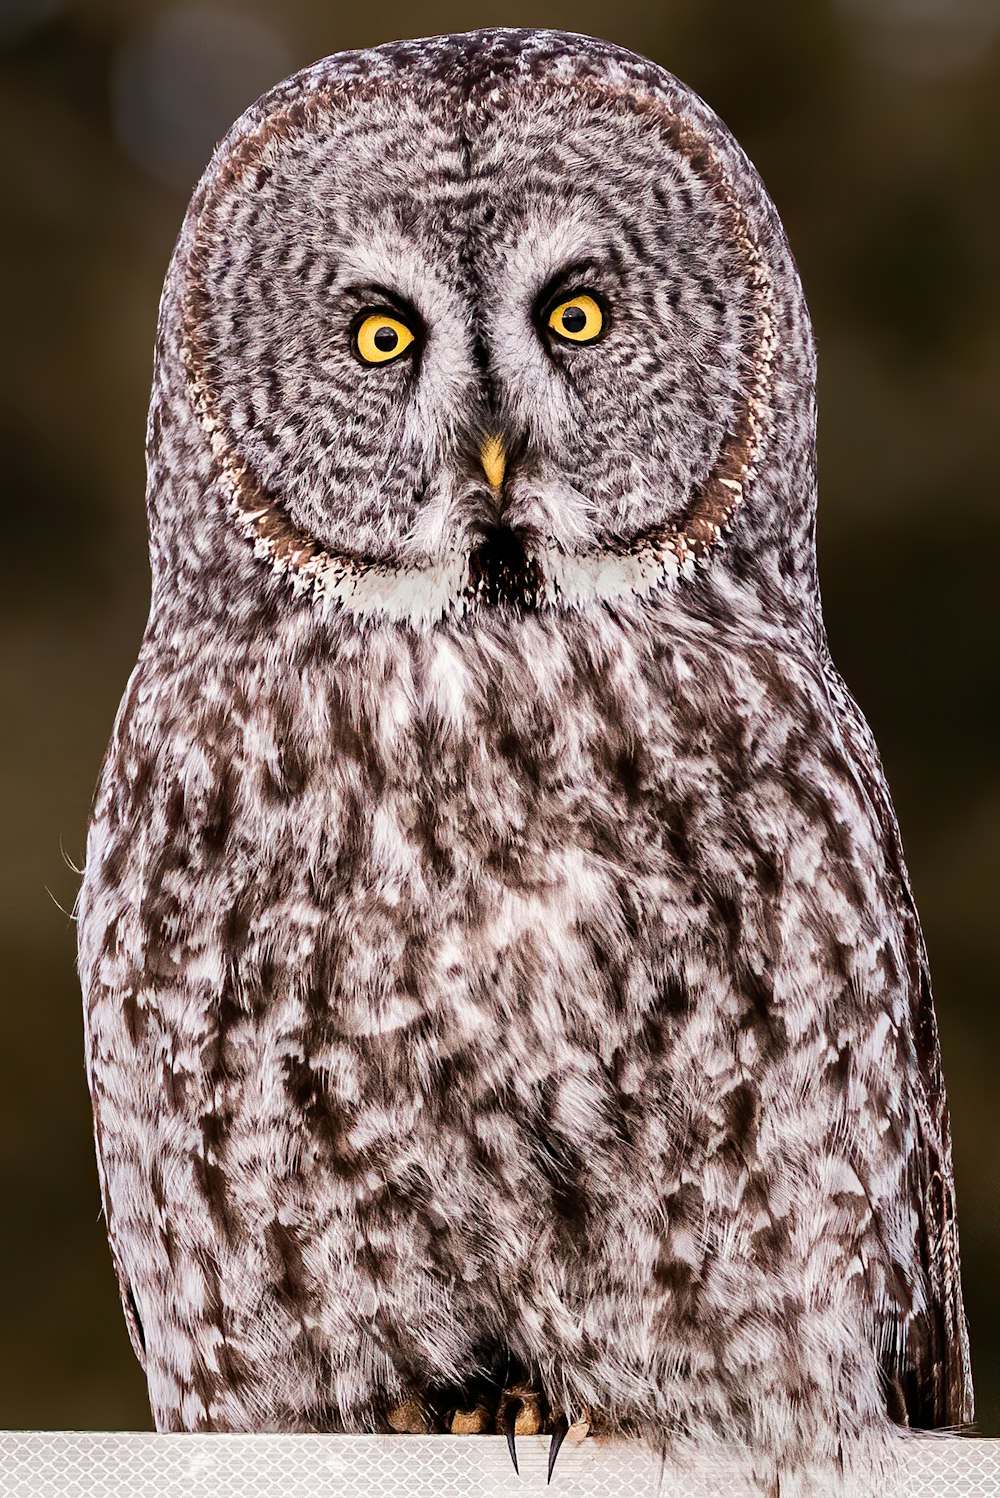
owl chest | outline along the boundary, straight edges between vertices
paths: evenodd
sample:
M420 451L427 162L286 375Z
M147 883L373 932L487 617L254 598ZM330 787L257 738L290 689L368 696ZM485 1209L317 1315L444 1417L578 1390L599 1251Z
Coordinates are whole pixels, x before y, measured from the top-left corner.
M693 812L690 766L673 745L647 740L640 753L632 736L591 709L565 712L558 724L535 705L535 713L481 713L461 733L444 731L440 717L411 715L390 730L382 714L363 729L314 746L311 770L299 795L283 799L256 834L273 895L294 922L291 985L327 995L345 1035L409 1031L430 1019L455 1048L514 1017L536 1030L539 1046L558 1046L567 1033L600 1035L611 1011L645 1009L653 1003L666 952L696 939L705 919L696 862L683 845Z

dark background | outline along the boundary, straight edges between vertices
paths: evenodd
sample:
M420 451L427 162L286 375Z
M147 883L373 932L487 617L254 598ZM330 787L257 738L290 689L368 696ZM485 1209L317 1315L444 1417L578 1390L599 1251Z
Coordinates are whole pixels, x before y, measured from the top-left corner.
M71 918L90 797L118 701L137 652L149 596L142 499L144 424L159 287L188 195L219 134L271 82L326 53L394 38L492 24L547 25L600 34L651 56L694 86L724 117L760 168L788 228L815 319L820 358L821 568L833 653L875 727L893 790L931 954L953 1116L965 1279L982 1433L1000 1435L1000 1159L997 1108L1000 1020L997 998L1000 787L997 772L998 329L1000 301L1000 7L995 0L567 0L531 6L366 0L343 8L310 0L184 6L119 0L0 0L0 255L4 256L3 489L0 540L0 787L5 855L0 872L0 972L4 986L0 1056L0 1426L35 1428L149 1428L144 1382L127 1342L101 1221L91 1144Z

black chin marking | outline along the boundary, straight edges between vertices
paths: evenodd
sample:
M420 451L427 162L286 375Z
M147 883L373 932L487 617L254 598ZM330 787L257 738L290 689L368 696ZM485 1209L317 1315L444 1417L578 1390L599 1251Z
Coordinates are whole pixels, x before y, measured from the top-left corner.
M538 564L527 556L522 540L512 529L501 526L486 531L482 541L469 557L468 594L477 601L490 605L508 604L523 611L537 608L544 581Z

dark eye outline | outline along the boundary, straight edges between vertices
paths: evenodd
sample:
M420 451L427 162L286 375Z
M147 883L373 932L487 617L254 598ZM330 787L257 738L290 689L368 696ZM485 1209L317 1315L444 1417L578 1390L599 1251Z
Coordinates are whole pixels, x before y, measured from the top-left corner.
M380 369L416 358L423 330L422 321L408 310L388 303L363 307L353 318L350 325L350 348L355 361L367 370ZM359 347L359 332L369 319L380 317L403 326L409 332L411 341L398 351L390 352L385 359L371 360L364 357Z
M588 283L567 288L561 276L562 285L548 290L539 300L536 319L540 332L548 342L555 340L563 347L589 348L602 341L609 331L612 320L609 304L603 294ZM602 320L600 329L592 337L585 339L567 337L551 324L549 320L554 312L564 303L571 302L580 297L590 298L599 308Z

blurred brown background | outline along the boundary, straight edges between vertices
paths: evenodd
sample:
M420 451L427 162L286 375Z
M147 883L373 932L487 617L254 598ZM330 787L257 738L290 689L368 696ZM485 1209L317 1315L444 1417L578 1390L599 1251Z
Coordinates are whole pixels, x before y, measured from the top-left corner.
M531 6L373 0L343 8L317 0L173 5L122 0L0 0L2 189L4 486L0 578L3 721L0 749L5 854L0 875L0 972L4 986L0 1116L0 1426L149 1428L143 1380L128 1347L101 1222L84 1077L71 911L92 785L144 624L148 585L142 496L144 424L159 287L187 197L219 134L264 87L326 53L394 38L492 24L547 25L600 34L654 57L694 86L724 116L761 170L787 226L814 314L820 354L821 566L833 652L875 727L891 780L931 954L953 1113L966 1289L983 1433L1000 1435L1000 1163L997 1122L1000 1010L997 1002L1000 787L997 772L997 461L1000 295L1000 6L993 0L563 0Z

